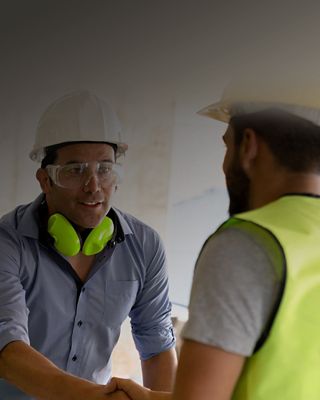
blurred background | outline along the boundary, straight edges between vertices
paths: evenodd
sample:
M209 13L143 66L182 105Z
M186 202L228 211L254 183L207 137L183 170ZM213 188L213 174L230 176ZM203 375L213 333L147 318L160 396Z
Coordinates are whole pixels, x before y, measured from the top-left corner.
M117 112L123 126L123 135L130 147L125 160L125 176L115 199L115 206L136 216L155 228L161 235L167 251L171 299L178 332L186 317L194 264L203 242L227 216L228 201L221 167L225 149L221 138L226 125L197 115L198 110L220 98L224 88L236 71L263 64L289 71L293 69L299 72L302 79L311 73L318 77L319 65L319 17L320 5L315 1L267 1L165 0L1 0L0 27L0 175L1 189L0 216L20 204L32 201L40 191L34 176L37 166L28 158L39 116L54 99L74 90L88 89L111 103ZM130 338L130 327L126 321L118 347L114 355L114 368L117 375L139 378L139 362Z

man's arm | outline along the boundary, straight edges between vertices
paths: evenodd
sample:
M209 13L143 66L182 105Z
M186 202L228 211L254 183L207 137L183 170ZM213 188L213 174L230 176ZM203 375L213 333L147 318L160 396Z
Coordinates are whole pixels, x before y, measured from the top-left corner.
M46 358L30 346L20 341L15 341L8 344L0 353L0 377L6 380L31 396L43 400L101 400L105 399L116 400L126 400L129 398L122 392L108 395L104 385L99 385L83 379L71 375L61 370Z
M190 340L186 340L182 346L175 388L173 396L173 400L230 400L233 390L242 370L245 361L245 357L232 353L227 352L216 347L206 345Z
M175 351L175 340L171 318L171 305L169 299L168 274L166 266L166 258L164 248L159 235L154 231L149 228L145 228L144 235L144 239L140 241L144 243L143 252L144 263L142 272L145 274L143 282L143 286L129 315L131 319L132 332L136 347L140 355L144 385L152 389L163 390L172 390L177 363Z
M175 349L170 349L148 359L141 362L142 368L143 380L144 386L145 386L153 390L162 391L172 391L175 379L175 375L177 366L177 358Z
M118 378L112 378L111 382L107 386L107 390L111 393L119 393L120 390L128 394L130 400L172 400L172 392L167 392L153 391L138 384L132 380L128 379Z
M230 400L235 386L241 373L245 361L245 357L232 353L227 352L215 347L202 344L194 341L186 340L182 346L174 392L170 393L151 391L138 385L132 381L114 378L113 383L117 388L126 392L132 400L216 400Z

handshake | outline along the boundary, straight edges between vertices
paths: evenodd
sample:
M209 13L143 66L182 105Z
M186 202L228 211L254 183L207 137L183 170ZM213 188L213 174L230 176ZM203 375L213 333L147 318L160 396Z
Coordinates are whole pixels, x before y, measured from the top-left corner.
M147 388L143 387L131 380L127 379L116 378L112 378L110 382L106 386L106 391L107 397L111 400L171 400L171 392L163 392L153 391Z

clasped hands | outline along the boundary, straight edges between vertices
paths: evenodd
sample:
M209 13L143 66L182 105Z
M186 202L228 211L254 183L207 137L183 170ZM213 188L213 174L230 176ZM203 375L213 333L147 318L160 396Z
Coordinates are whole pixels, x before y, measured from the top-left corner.
M171 400L171 393L167 392L161 392L153 391L142 386L129 379L116 378L112 378L106 387L107 392L110 399L115 400Z

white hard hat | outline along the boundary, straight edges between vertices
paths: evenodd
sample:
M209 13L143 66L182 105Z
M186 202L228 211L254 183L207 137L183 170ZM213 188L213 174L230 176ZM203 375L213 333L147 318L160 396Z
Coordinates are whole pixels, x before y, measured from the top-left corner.
M286 80L281 81L273 79L259 81L252 78L249 80L245 80L230 84L226 89L220 101L212 104L200 110L198 114L212 118L219 121L229 123L230 119L235 116L271 109L279 109L305 119L317 125L320 125L320 91L314 82Z
M79 91L64 96L58 99L48 107L42 115L37 126L35 141L33 148L29 155L32 160L40 162L45 156L45 148L49 146L70 142L105 142L117 145L117 155L124 154L129 146L121 140L121 126L116 114L109 104L103 101L93 94L88 91Z

